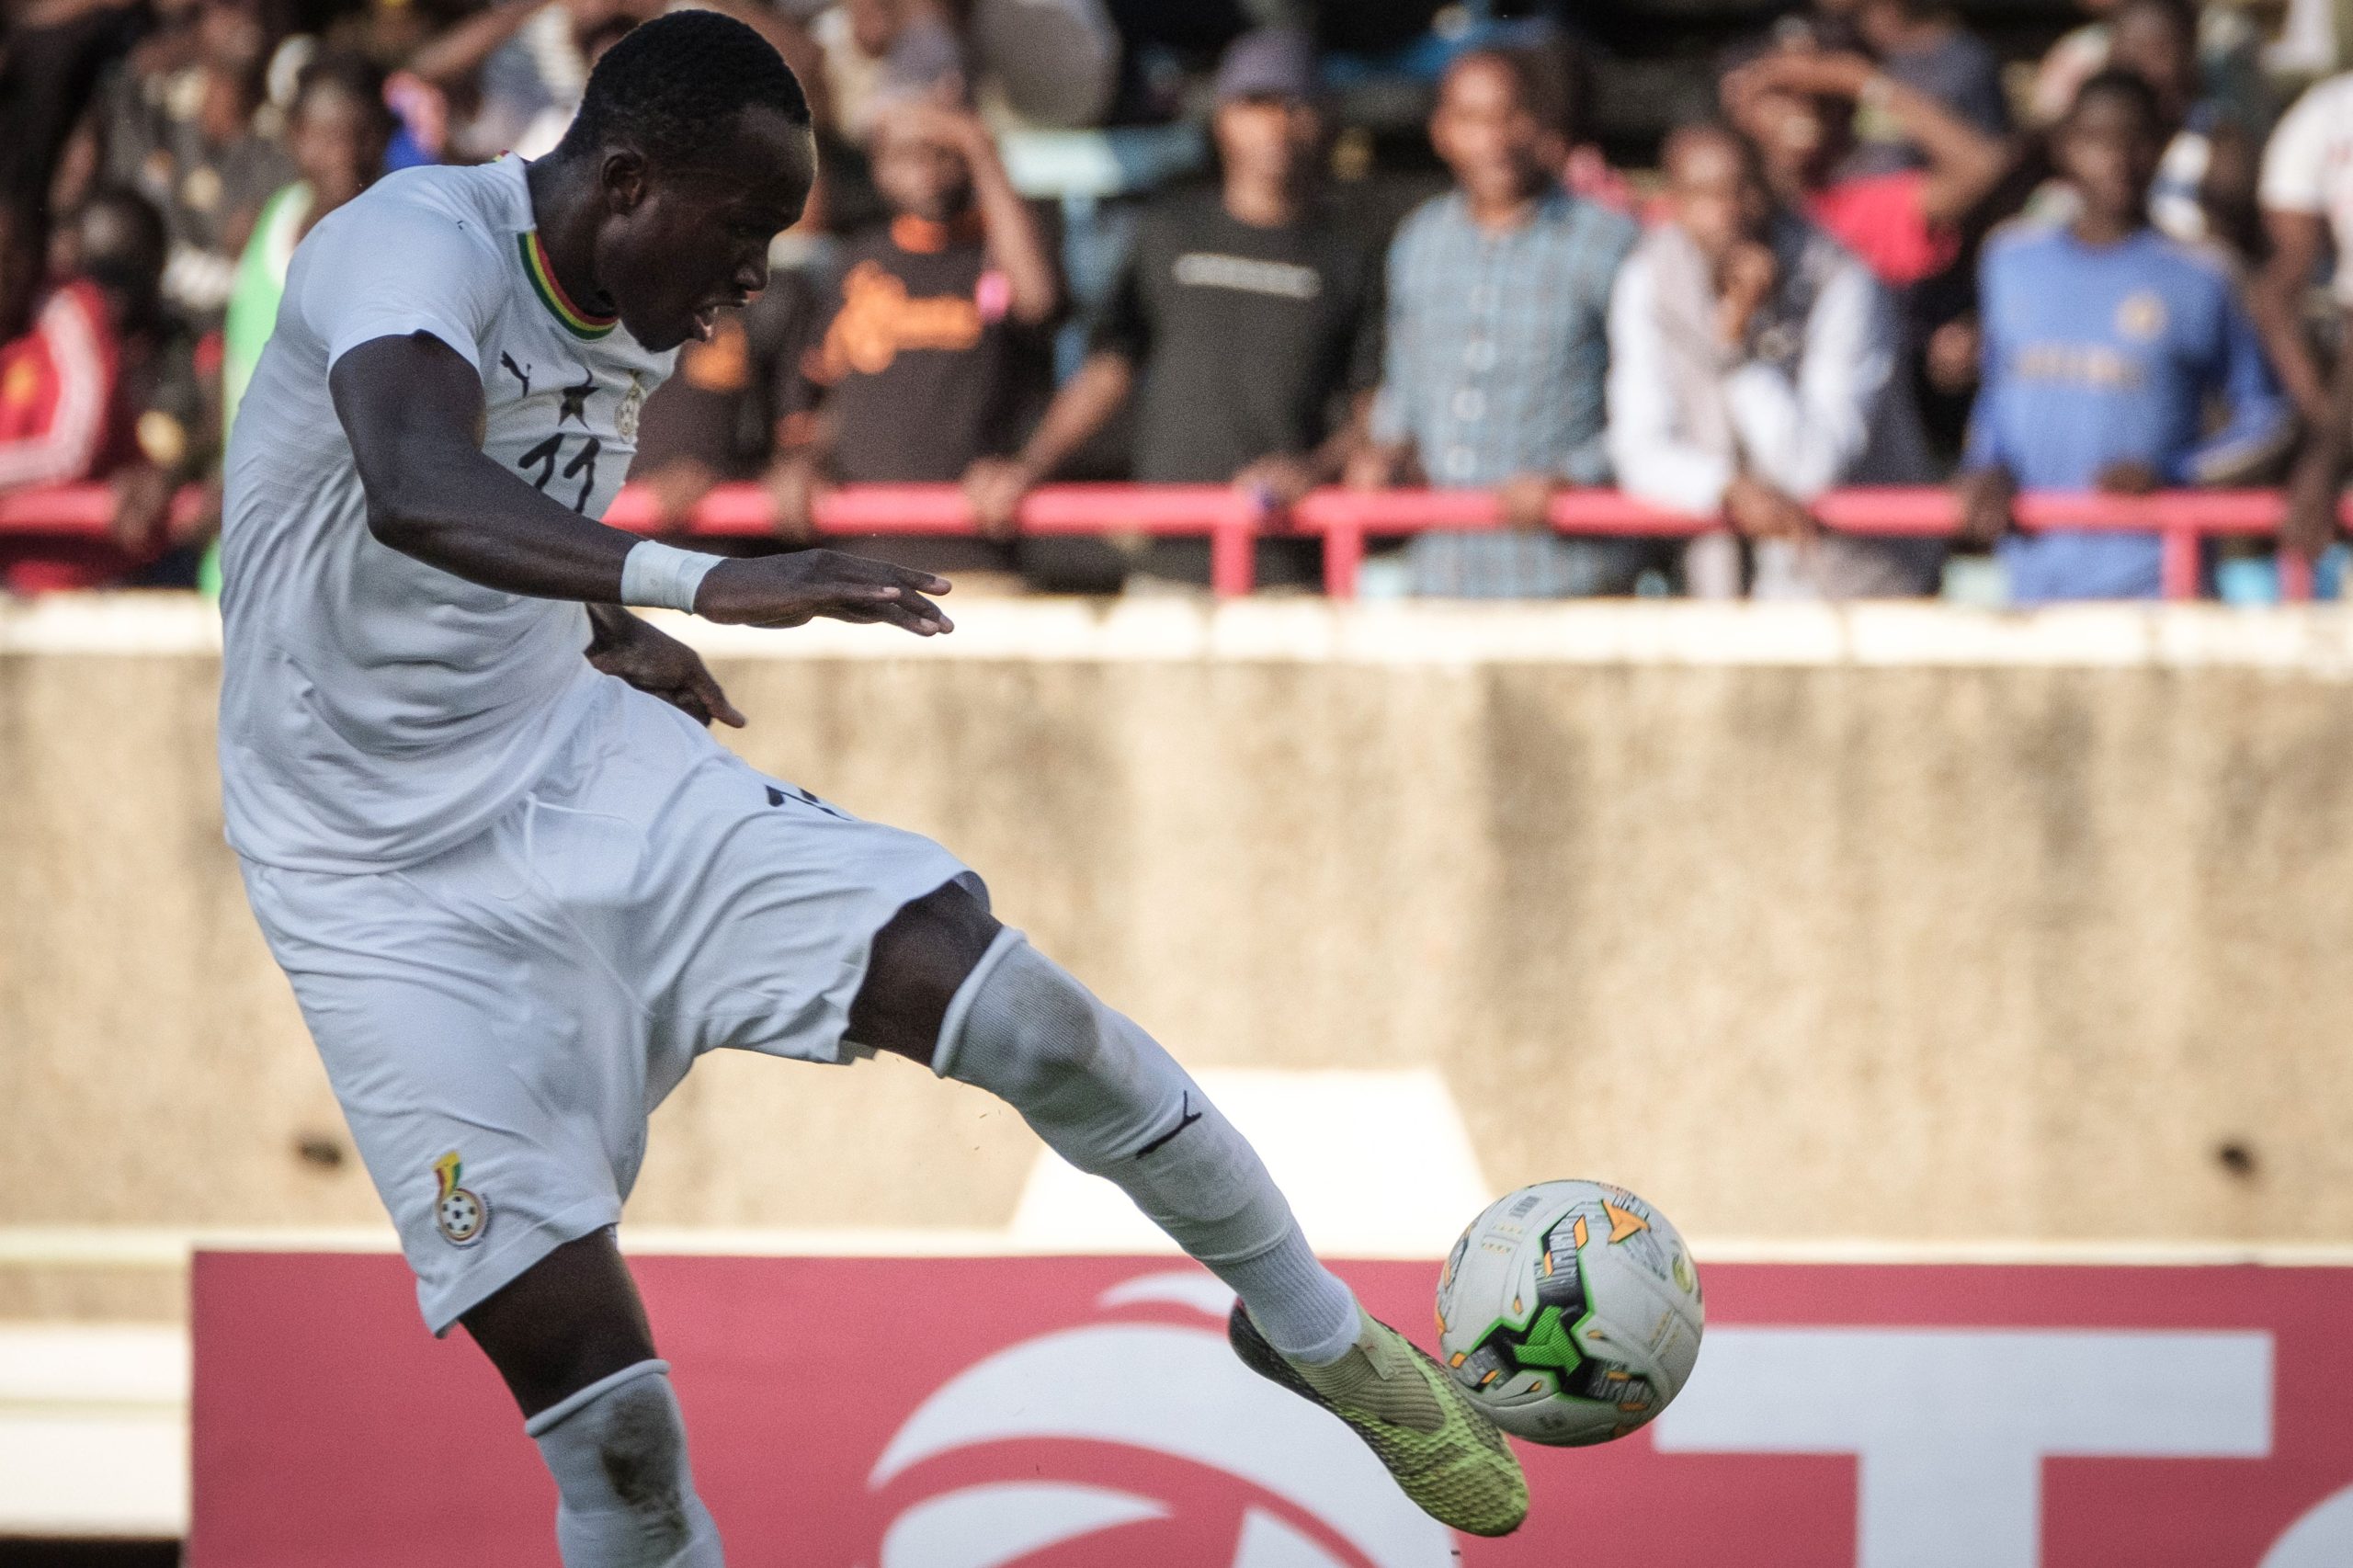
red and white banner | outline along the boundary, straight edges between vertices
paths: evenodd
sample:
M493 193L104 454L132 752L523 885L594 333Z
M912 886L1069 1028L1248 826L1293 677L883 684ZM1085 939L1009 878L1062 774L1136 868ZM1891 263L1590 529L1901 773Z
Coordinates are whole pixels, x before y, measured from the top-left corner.
M688 1418L697 1476L737 1565L847 1568L2345 1568L2353 1563L2353 1268L1705 1265L1709 1331L1691 1388L1651 1429L1599 1450L1522 1449L1536 1498L1529 1525L1506 1540L1456 1540L1405 1505L1345 1428L1243 1369L1223 1346L1224 1292L1189 1264L1134 1258L821 1259L656 1257L636 1266ZM437 1345L420 1328L405 1268L390 1256L213 1255L199 1257L195 1285L194 1568L553 1568L553 1490L495 1377L461 1335ZM1377 1263L1344 1269L1373 1311L1428 1341L1435 1266Z

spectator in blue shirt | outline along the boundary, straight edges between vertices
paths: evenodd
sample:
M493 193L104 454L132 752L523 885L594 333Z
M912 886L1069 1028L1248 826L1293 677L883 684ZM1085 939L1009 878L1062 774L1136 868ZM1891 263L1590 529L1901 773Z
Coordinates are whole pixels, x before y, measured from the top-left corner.
M2240 482L2278 457L2290 436L2290 415L2222 262L2151 228L2147 197L2167 129L2155 94L2141 77L2111 70L2087 81L2054 139L2054 159L2078 200L2065 225L2013 228L1989 244L1982 265L1983 388L1973 414L1961 485L1966 533L1979 542L1997 541L2014 601L2150 597L2160 593L2160 544L2153 534L2059 530L2023 536L2012 530L2011 500L2018 490L2143 494L2162 488ZM2218 427L2208 415L2216 403L2223 411Z
M1551 498L1562 487L1609 483L1604 421L1608 306L1614 278L1638 235L1631 220L1563 191L1559 179L1567 151L1567 87L1541 51L1490 49L1460 55L1444 78L1429 133L1458 187L1419 207L1403 225L1388 256L1387 345L1368 446L1350 464L1351 483L1378 488L1417 472L1436 486L1498 489L1510 527L1502 532L1420 534L1408 551L1415 592L1458 597L1561 597L1628 591L1644 557L1632 541L1560 539L1544 526Z

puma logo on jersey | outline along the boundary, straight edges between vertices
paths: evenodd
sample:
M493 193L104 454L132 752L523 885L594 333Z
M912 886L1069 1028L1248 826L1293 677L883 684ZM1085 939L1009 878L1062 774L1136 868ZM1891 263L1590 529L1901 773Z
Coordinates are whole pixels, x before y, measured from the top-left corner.
M804 789L797 786L779 786L771 784L765 787L768 805L780 806L791 801L809 806L836 819L848 820L843 812Z
M511 353L502 352L500 358L502 366L517 378L520 385L522 396L528 398L530 394L530 371L529 367L517 364Z
M1180 1102L1180 1119L1175 1128L1142 1146L1135 1156L1140 1160L1145 1158L1167 1144L1191 1125L1202 1119L1204 1113L1191 1111L1189 1108L1189 1091L1183 1093Z

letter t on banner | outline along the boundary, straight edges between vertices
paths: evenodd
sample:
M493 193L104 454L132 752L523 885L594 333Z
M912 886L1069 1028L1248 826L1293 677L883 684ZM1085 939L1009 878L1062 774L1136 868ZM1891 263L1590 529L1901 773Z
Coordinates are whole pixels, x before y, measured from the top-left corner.
M1857 1568L2040 1568L2041 1460L2047 1456L2116 1458L2261 1458L2270 1451L2273 1342L2268 1334L1983 1330L1774 1329L1727 1326L1711 1329L1693 1381L1653 1428L1660 1452L1852 1453L1858 1457Z

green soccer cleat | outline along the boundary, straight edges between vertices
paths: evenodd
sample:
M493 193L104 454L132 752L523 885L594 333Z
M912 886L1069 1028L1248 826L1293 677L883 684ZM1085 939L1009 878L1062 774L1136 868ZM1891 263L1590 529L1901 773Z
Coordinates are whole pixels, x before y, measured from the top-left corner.
M1451 1528L1483 1537L1506 1536L1524 1522L1529 1494L1522 1469L1502 1433L1436 1363L1396 1331L1360 1311L1361 1331L1354 1346L1337 1362L1326 1367L1302 1367L1289 1361L1271 1346L1237 1302L1229 1319L1229 1340L1246 1367L1335 1415L1363 1438L1413 1503Z

